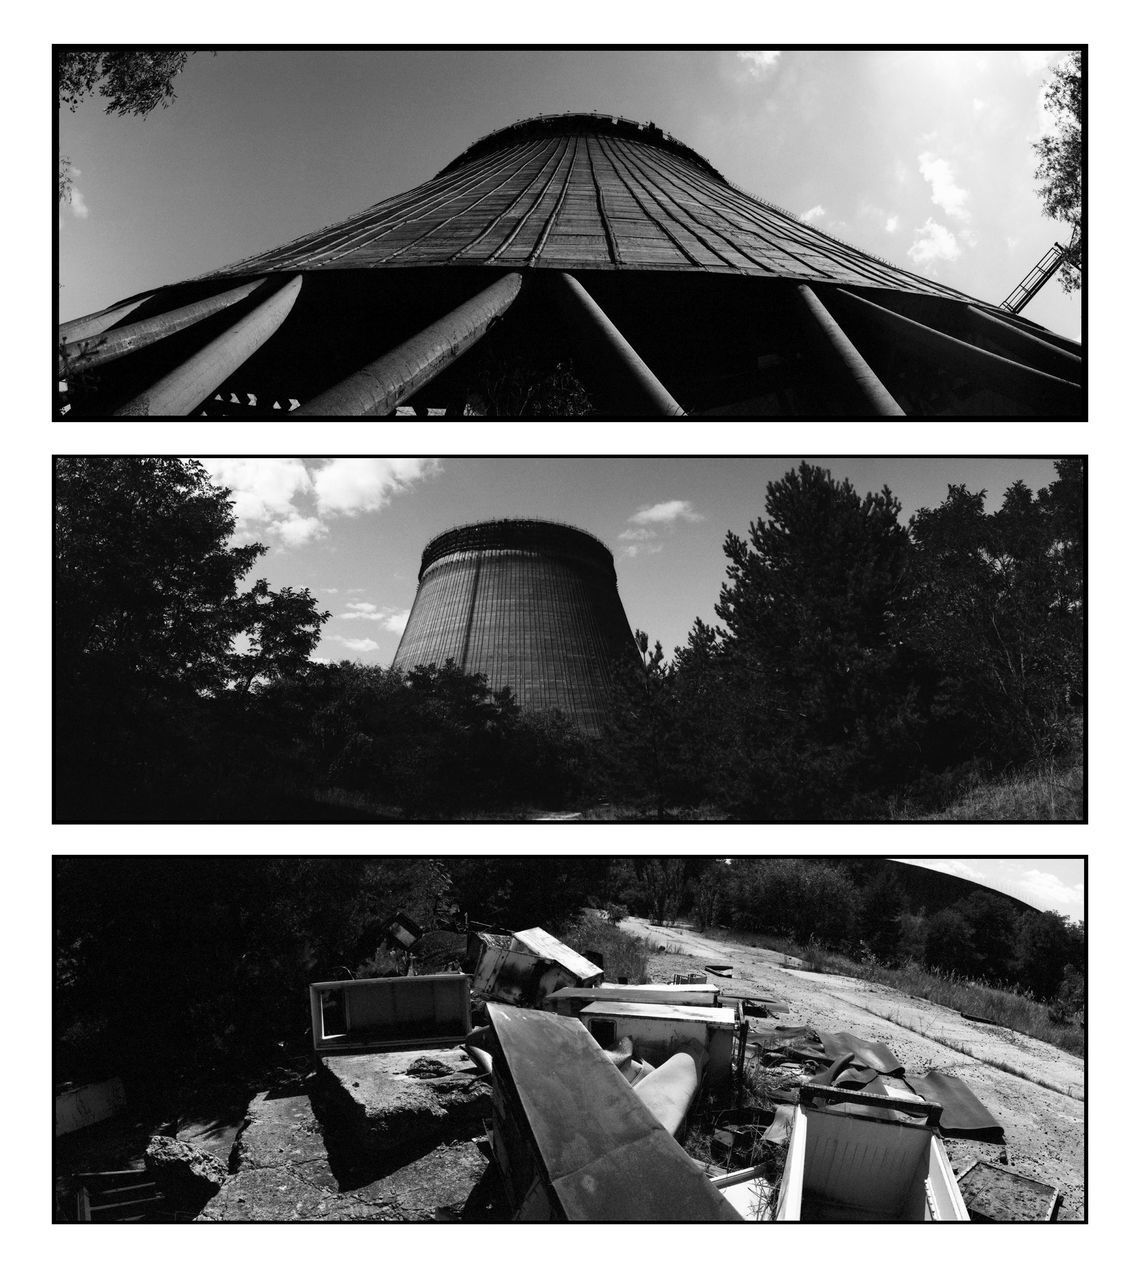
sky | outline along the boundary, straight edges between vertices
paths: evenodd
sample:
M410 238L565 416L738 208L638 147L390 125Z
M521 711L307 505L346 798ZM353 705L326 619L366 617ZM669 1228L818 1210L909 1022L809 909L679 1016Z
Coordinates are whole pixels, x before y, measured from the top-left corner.
M1041 910L1055 911L1076 921L1085 920L1084 861L1079 858L900 858L896 860L974 881L1008 894Z
M684 643L696 617L715 625L715 607L725 575L724 538L729 529L746 538L751 521L764 515L765 487L799 465L800 458L244 458L202 458L214 481L232 490L239 542L260 541L269 548L250 576L268 578L272 587L307 587L330 614L314 657L323 661L351 660L389 665L415 597L421 554L428 540L444 529L474 521L510 517L537 517L572 524L598 537L614 554L619 591L631 626L661 641L667 656ZM951 483L986 490L993 509L1010 483L1022 478L1035 492L1056 478L1051 462L1039 458L808 458L838 479L849 478L861 495L888 486L901 502L904 521L918 508L941 504Z
M598 110L656 123L705 156L734 184L875 255L997 304L1068 229L1043 217L1035 192L1033 142L1050 124L1043 107L1044 83L1062 51L597 51L345 51L197 53L175 83L177 101L146 119L107 117L97 97L60 116L60 149L73 165L76 197L59 215L59 317L68 320L140 291L205 273L333 222L430 179L477 138L518 119L541 113ZM1054 279L1026 309L1025 315L1069 337L1081 337L1080 295L1065 295Z

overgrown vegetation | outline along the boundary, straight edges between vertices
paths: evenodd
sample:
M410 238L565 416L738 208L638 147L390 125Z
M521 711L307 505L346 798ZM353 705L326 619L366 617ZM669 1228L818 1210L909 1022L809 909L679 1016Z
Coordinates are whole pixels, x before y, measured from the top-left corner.
M888 491L862 496L806 463L767 488L766 517L753 522L747 539L729 532L718 628L698 620L671 660L640 631L641 662L615 668L609 726L600 739L585 737L561 712L523 713L512 693L450 663L401 672L350 662L325 667L309 661L325 617L308 591L241 584L266 548L234 545L233 503L197 463L165 458L74 458L56 463L56 814L59 820L425 820L573 809L595 819L841 821L909 817L1079 817L1083 812L1081 720L1084 702L1084 466L1079 458L1058 462L1056 481L1036 494L1015 483L996 512L986 512L983 495L952 486L945 503L899 524L899 503Z

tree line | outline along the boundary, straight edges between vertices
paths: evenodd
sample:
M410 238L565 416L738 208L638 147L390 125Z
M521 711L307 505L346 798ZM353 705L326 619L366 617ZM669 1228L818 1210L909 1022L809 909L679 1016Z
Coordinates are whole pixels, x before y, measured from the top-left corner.
M894 864L875 858L564 857L536 859L528 856L354 857L203 856L59 857L53 863L55 1079L122 1074L134 1099L161 1107L171 1100L264 1087L308 1051L308 983L405 971L384 927L397 910L409 915L426 933L416 961L420 973L457 965L467 925L504 933L539 926L570 941L578 936L585 907L605 911L616 922L627 912L666 923L682 916L703 928L721 925L895 965L914 962L990 983L1019 985L1045 1001L1082 999L1085 968L1085 928L982 889L963 893L947 907L930 911L930 895L907 887Z
M1036 494L1019 481L994 512L985 510L985 495L954 486L940 507L918 511L905 526L890 491L864 495L807 463L767 487L764 517L724 540L727 567L713 626L698 618L671 660L639 632L642 661L615 668L610 723L600 740L583 736L561 712L524 713L512 693L450 663L402 672L357 663L321 664L310 660L328 616L307 589L273 588L252 574L265 546L235 543L232 498L196 462L169 458L90 456L56 460L53 707L57 820L185 821L406 819L510 814L528 809L622 805L651 819L699 811L748 821L881 819L902 801L921 810L942 805L966 776L995 775L1031 761L1063 757L1079 732L1084 695L1084 463L1080 458L1057 462L1057 480Z

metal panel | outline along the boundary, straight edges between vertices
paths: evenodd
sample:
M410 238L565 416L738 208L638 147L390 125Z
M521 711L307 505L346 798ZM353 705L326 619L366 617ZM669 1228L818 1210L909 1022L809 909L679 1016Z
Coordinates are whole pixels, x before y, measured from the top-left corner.
M546 1013L492 1005L488 1008L501 1051L496 1059L496 1120L505 1115L526 1138L534 1166L555 1199L560 1216L570 1221L736 1221L740 1219L662 1126L654 1119L619 1072L578 1022ZM530 1185L516 1162L513 1185Z

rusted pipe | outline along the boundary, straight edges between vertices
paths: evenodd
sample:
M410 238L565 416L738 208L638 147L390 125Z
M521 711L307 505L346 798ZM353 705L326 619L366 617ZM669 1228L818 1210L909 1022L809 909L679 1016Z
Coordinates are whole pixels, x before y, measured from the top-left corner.
M241 301L263 282L262 278L225 292L111 331L68 343L63 349L60 360L60 371L77 371L101 365L167 337Z
M148 293L112 306L101 311L85 315L59 325L57 339L57 346L64 346L102 332L149 300L154 295Z
M855 401L856 408L866 415L877 417L905 417L906 415L828 310L808 285L799 283L796 291L803 309L819 339L819 344L829 353L832 366L841 374L845 388Z
M117 410L114 417L155 416L186 416L213 392L276 332L291 310L302 285L302 277L298 274L278 289L253 310L150 388Z
M577 279L569 273L559 272L553 274L558 286L558 297L564 313L590 348L590 354L602 364L603 388L612 398L609 410L622 417L669 418L686 416L685 412Z
M979 375L984 384L1016 399L1021 399L1036 410L1051 415L1061 412L1076 416L1083 402L1083 388L1079 385L987 351L883 307L843 288L836 288L833 294L863 313L881 328L932 354L948 366Z
M298 408L291 417L380 417L388 414L432 379L479 340L493 323L503 315L518 296L522 283L522 274L515 272L506 275L398 347Z

